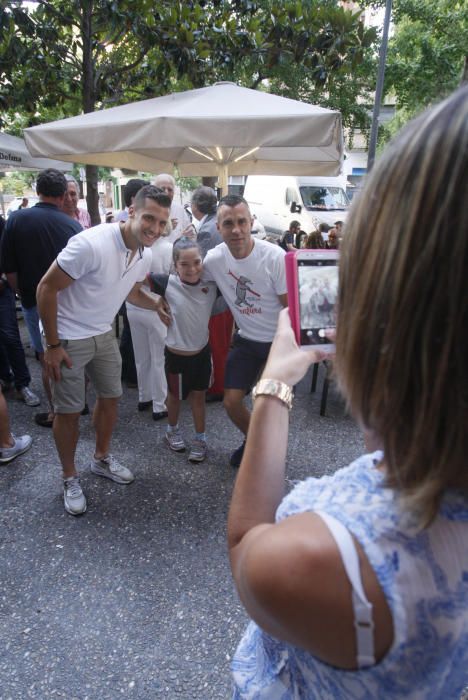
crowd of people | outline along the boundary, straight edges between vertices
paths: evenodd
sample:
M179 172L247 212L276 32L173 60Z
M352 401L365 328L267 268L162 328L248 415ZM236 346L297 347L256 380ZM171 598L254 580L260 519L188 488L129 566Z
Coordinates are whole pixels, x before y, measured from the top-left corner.
M28 376L15 359L18 337L11 329L15 290L19 292L33 348L43 368L44 390L51 406L39 424L51 426L63 473L64 507L72 516L86 512L87 504L74 461L79 435L79 416L86 407L86 384L91 381L97 395L93 413L96 442L90 472L123 485L133 482L133 472L112 456L111 443L122 386L122 356L111 325L125 301L139 389L138 410L152 409L154 420L167 420L165 439L168 449L187 453L191 462L203 461L207 454L205 403L214 365L227 414L243 436L229 463L238 469L228 520L228 544L232 574L241 600L252 619L232 661L236 699L459 698L467 682L468 640L468 480L466 467L468 403L468 304L466 290L468 266L468 217L464 197L468 159L468 86L408 124L380 159L350 213L344 234L339 220L327 233L329 247L340 246L335 369L338 384L365 437L367 453L331 476L304 480L284 498L288 421L295 386L311 365L326 355L297 347L287 311L284 248L252 237L252 218L246 200L231 194L217 202L214 191L202 186L192 194L192 211L199 224L197 234L182 206L174 204L174 179L161 173L153 183L129 181L124 210L115 222L89 227L77 208L76 182L49 168L37 179L38 206L12 213L1 237L0 341L9 369L8 378L27 402ZM0 462L7 463L30 448L32 438L12 436L5 400L0 393ZM286 249L324 246L321 230L301 237L300 222L292 221L284 241ZM191 440L179 424L180 401L191 403L194 433ZM252 414L243 399L252 390Z
M325 223L320 223L317 228L312 231L308 234L301 229L301 223L297 219L290 222L288 230L284 232L279 241L271 240L269 242L277 242L286 252L304 248L307 249L338 249L343 236L343 220L337 220L332 227Z
M132 482L135 476L111 454L111 438L117 418L118 401L122 391L122 370L134 364L138 394L138 411L152 410L153 420L167 420L166 440L170 450L186 451L186 439L178 425L179 404L184 398L191 402L195 432L190 442L189 461L198 462L206 459L205 401L222 399L229 417L242 434L242 442L229 461L234 468L241 462L250 415L244 401L268 355L280 309L287 305L283 250L251 236L252 217L243 197L227 196L218 204L215 191L202 185L192 193L192 211L199 224L197 232L184 208L174 201L175 181L170 174L157 175L153 185L141 179L130 179L125 188L125 208L113 222L91 227L87 212L77 207L79 187L74 178L48 168L37 177L38 205L9 216L0 244L0 262L15 338L26 366L16 318L15 293L19 294L32 346L42 367L44 392L50 409L34 416L40 426L51 427L62 468L65 510L74 516L85 512L87 505L74 460L79 434L79 416L89 411L86 396L89 381L97 394L92 417L97 441L90 462L90 471L124 485ZM112 326L118 311L124 311L124 327L119 349ZM7 349L12 343L1 330L0 344ZM27 394L28 386L17 388L35 405Z

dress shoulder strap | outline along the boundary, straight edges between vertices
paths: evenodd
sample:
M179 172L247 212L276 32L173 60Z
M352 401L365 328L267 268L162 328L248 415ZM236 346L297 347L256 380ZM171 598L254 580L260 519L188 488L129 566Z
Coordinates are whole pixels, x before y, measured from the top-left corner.
M354 622L356 634L357 658L358 668L364 668L375 664L374 641L373 633L374 627L372 612L372 605L368 600L363 588L359 564L358 554L352 536L346 527L334 517L322 511L314 511L326 524L334 539L340 552L345 570L352 587L352 599L354 614Z

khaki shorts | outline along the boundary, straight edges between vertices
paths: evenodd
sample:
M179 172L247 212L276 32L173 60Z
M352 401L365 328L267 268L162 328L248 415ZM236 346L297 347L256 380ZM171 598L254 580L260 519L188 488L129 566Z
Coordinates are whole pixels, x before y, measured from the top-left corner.
M51 381L54 411L60 414L79 413L85 406L85 373L89 378L99 398L117 398L122 395L121 376L121 368L122 362L118 344L113 331L85 339L61 341L63 347L71 358L73 365L71 369L62 364L61 369L62 378L59 382Z

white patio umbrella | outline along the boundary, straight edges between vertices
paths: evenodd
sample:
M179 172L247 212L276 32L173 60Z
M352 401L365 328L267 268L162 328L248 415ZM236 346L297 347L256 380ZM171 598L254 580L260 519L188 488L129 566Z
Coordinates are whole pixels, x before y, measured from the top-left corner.
M23 170L42 170L46 168L55 168L61 171L70 171L72 168L70 162L61 161L44 158L36 158L31 156L23 139L0 132L0 172Z
M29 152L23 139L0 132L0 173L10 171L33 170L42 170L48 168L55 168L61 171L70 171L72 167L71 163L43 158L33 158ZM0 210L4 212L5 209L3 193L0 191Z
M233 83L218 83L209 87L182 92L86 114L29 128L24 132L27 145L32 155L49 155L65 160L158 173L177 167L181 175L218 176L219 185L226 188L228 175L268 174L323 175L333 176L339 174L343 152L341 113L259 91L240 87Z

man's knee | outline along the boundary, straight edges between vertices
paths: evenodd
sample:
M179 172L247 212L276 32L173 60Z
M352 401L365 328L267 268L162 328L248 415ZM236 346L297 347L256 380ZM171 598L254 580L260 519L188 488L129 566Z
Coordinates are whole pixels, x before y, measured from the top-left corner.
M113 412L117 410L119 402L121 397L117 396L115 397L96 397L95 411L99 412L99 411L103 412Z
M56 412L54 416L54 426L67 427L73 427L79 424L80 412L65 413L58 413Z
M225 389L224 393L223 404L226 411L230 414L238 410L243 404L243 400L246 393L241 390L235 390Z

